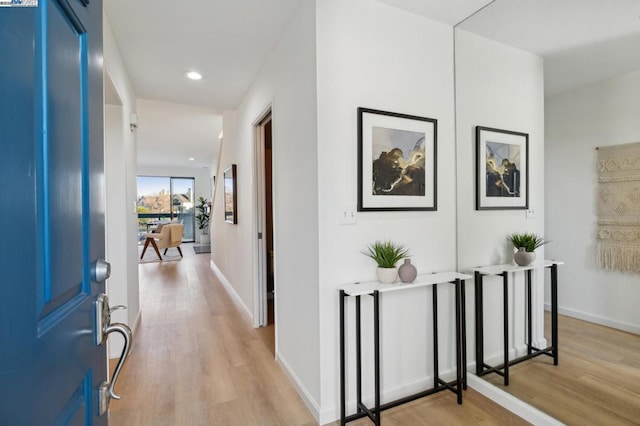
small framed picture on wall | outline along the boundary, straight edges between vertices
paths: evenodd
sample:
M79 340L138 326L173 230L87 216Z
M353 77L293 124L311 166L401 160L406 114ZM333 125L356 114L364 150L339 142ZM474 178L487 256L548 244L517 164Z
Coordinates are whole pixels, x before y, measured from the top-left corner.
M237 193L236 170L236 165L234 164L225 170L223 175L224 191L224 210L225 222L233 224L237 224Z
M476 210L494 210L527 209L529 196L528 189L528 134L524 133L479 126L476 126Z

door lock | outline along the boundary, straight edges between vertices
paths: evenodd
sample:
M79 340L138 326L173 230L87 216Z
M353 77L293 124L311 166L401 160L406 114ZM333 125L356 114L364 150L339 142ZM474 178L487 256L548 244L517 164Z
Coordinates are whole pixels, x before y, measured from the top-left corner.
M103 259L98 259L92 263L91 268L91 272L93 280L99 283L106 281L110 277L111 271L111 264Z

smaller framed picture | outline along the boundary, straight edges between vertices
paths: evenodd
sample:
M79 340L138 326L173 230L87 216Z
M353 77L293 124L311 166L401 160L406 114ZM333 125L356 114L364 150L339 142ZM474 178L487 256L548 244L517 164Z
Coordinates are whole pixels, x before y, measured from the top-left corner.
M528 134L512 131L476 126L476 210L495 210L528 209Z
M224 210L225 222L233 224L237 224L237 193L236 170L236 165L233 164L225 170L223 175L224 185Z

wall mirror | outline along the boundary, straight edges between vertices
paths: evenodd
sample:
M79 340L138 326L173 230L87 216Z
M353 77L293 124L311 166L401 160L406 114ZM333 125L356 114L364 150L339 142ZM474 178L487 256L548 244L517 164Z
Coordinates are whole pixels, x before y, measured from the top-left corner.
M489 382L566 424L634 424L640 416L640 313L637 307L640 296L640 276L601 270L596 267L597 248L597 147L640 142L640 120L636 119L640 105L640 1L630 0L495 0L455 27L457 148L458 156L458 223L470 223L478 229L459 230L460 235L479 235L477 239L491 238L486 221L510 227L527 226L553 240L545 249L547 258L566 261L560 272L559 290L560 364L555 368L546 356L511 368L511 384L505 387L498 376L485 376ZM519 212L476 212L473 207L473 184L465 170L473 166L473 125L493 127L528 133L533 148L531 185L532 205L539 214L532 219ZM458 240L459 267L463 269L479 264L473 255L482 249L467 238ZM483 79L504 90L500 93L474 83L474 75L484 74ZM510 49L513 54L486 56L499 49ZM548 290L544 296L545 305L549 299Z

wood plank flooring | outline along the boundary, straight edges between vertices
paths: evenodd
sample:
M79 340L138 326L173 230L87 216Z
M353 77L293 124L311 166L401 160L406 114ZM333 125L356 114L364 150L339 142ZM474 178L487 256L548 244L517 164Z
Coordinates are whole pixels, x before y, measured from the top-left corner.
M111 426L214 425L316 425L315 421L274 359L269 338L274 329L253 329L248 319L229 297L209 267L209 254L196 255L189 245L183 247L184 260L176 262L140 264L140 282L142 321L136 334L132 352L116 387L123 400L111 402L110 421ZM457 406L454 394L445 392L386 411L382 419L384 425L523 425L527 423L469 388L462 406ZM370 425L369 419L360 419L351 425Z
M516 365L510 369L510 385L505 387L500 376L494 374L483 376L491 383L568 425L640 425L640 336L564 316L559 316L559 365L554 367L551 358L544 356ZM550 321L548 312L544 323L549 327ZM550 330L545 335L550 340Z

